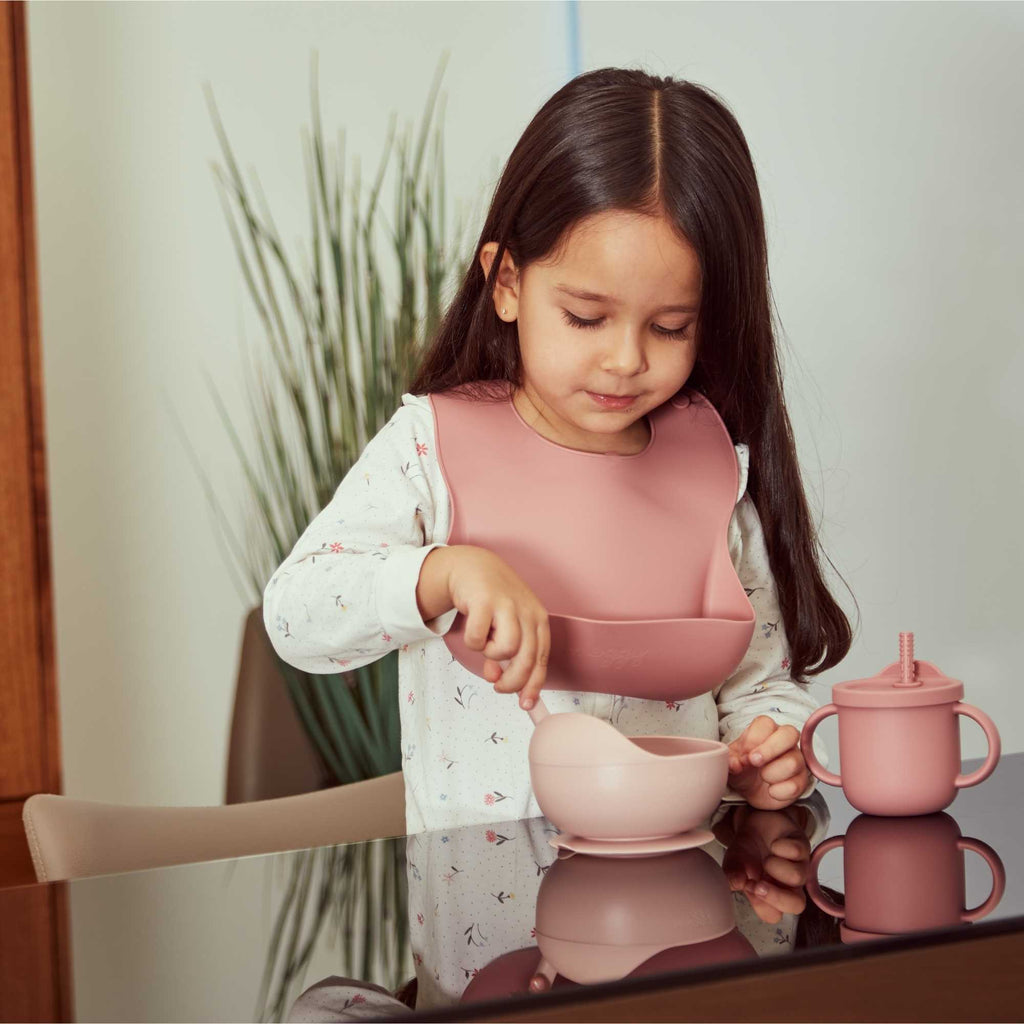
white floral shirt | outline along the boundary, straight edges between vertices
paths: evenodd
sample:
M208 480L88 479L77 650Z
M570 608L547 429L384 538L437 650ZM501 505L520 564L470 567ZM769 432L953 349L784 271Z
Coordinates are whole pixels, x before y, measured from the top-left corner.
M310 673L334 673L355 669L398 649L401 739L408 833L542 815L531 788L527 750L533 726L514 694L501 694L454 659L443 638L457 616L456 608L424 623L415 598L420 569L426 554L447 542L451 504L435 451L433 413L427 396L405 393L400 406L341 481L328 505L314 518L266 586L263 607L267 633L285 662ZM819 703L790 677L787 641L757 509L746 491L749 447L736 444L740 483L728 533L729 552L756 614L755 634L738 668L714 690L688 700L666 702L596 693L545 689L543 699L551 712L581 711L607 720L626 735L671 734L733 741L761 713L799 729ZM815 754L827 765L827 753L816 735ZM815 789L813 777L802 797ZM729 790L725 799L743 799Z

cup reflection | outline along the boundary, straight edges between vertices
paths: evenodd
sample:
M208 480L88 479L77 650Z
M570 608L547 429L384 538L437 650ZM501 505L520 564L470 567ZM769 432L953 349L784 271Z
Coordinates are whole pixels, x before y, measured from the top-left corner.
M841 920L840 933L843 942L856 942L922 930L946 928L974 922L986 916L998 905L1005 888L1005 868L997 853L986 842L962 836L956 820L942 812L925 816L905 817L858 816L844 835L829 838L815 848L810 859L807 894L822 911ZM992 889L987 899L974 909L967 909L964 852L973 851L984 859L992 872ZM822 892L818 877L820 862L829 851L840 848L844 850L845 906L840 906Z

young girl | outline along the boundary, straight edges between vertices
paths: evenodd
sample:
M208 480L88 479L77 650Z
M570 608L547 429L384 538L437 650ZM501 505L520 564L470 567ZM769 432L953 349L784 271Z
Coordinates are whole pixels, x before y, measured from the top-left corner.
M556 615L587 615L582 603L595 595L637 595L618 618L658 618L642 608L645 589L699 591L703 580L681 570L693 510L711 486L688 461L690 446L704 443L683 418L691 399L728 436L726 470L738 484L726 537L720 538L748 600L753 632L738 665L689 700L655 699L569 688L543 690L548 710L596 714L626 735L671 734L720 739L730 746L729 797L767 810L786 806L814 788L798 744L800 727L818 703L806 691L807 678L839 663L851 647L851 626L821 577L818 544L800 478L772 330L764 221L754 168L741 128L722 102L704 87L631 69L605 68L577 76L551 97L527 126L498 183L469 269L403 401L270 580L263 597L266 628L282 659L314 674L352 670L397 649L408 832L538 816L527 753L533 726L525 710L541 695L549 660L568 666L577 655L551 645ZM548 607L537 594L544 559L555 560L565 606ZM584 566L564 559L582 523L604 546ZM480 506L490 494L495 514L475 523L459 512L459 543L451 543L454 510ZM526 493L543 514L515 521L501 515L503 494L522 513ZM447 404L445 435L432 399L457 388L464 414ZM699 653L691 646L677 651L681 679ZM444 456L459 449L459 473ZM458 641L447 635L460 614Z

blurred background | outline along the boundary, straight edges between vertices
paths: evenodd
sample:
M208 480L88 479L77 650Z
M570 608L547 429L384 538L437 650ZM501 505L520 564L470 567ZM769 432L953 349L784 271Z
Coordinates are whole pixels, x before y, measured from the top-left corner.
M309 126L312 53L317 51L324 135L333 146L343 128L348 161L359 158L365 184L373 179L391 118L417 125L443 52L445 186L452 218L461 203L472 240L506 156L542 102L578 72L607 65L635 66L708 85L731 107L747 136L761 184L789 407L824 549L858 601L833 576L835 593L859 630L845 663L817 678L813 693L826 704L833 683L875 673L898 656L898 631L914 631L917 656L965 682L966 698L997 721L1006 751L1024 750L1024 698L1017 683L1021 533L1024 344L1024 202L1019 191L1024 154L1024 5L1013 3L300 3L65 3L27 2L27 42L63 790L68 796L128 804L222 803L243 627L253 602L231 571L225 540L174 419L178 419L238 533L247 515L244 471L205 382L211 377L247 446L244 346L259 348L262 328L243 280L211 168L222 157L204 88L210 89L244 175L255 171L282 239L299 261L311 237L300 131ZM981 730L963 725L964 756L984 753ZM834 718L820 730L834 752ZM385 208L396 185L384 179Z

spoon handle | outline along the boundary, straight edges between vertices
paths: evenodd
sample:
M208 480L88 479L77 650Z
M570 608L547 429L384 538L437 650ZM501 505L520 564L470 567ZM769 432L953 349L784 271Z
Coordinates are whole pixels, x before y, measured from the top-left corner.
M542 956L534 973L529 982L529 990L532 992L542 992L550 990L557 976L557 970L547 961Z
M537 725L550 714L542 698L538 696L533 706L528 712L535 726Z

